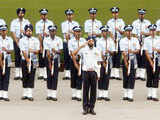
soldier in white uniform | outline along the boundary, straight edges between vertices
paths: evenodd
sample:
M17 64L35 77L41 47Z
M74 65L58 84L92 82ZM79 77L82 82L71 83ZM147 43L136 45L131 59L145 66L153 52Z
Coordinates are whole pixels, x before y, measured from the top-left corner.
M0 100L9 101L8 94L9 81L10 77L10 73L11 57L11 53L13 50L13 42L12 38L7 36L7 31L8 33L7 26L8 25L1 25L0 28L1 32L0 43Z
M73 20L74 16L74 10L70 9L66 9L68 10L65 10L66 19L65 21L61 23L61 27L62 33L64 37L63 49L64 51L64 61L65 73L65 77L62 79L66 80L64 79L70 79L71 75L70 71L71 67L70 68L71 64L71 58L69 54L68 47L68 41L74 37L73 32L73 27L78 26L79 26L79 23L78 22Z
M150 36L146 37L144 40L144 47L146 58L146 62L147 78L146 86L148 89L147 101L148 100L159 101L158 97L157 96L157 90L159 86L159 79L160 63L160 37L156 35L156 30L157 26L154 24L150 25L148 27L150 31Z
M95 41L95 43L94 43L96 47L96 38L101 36L100 26L101 28L102 26L102 25L101 21L96 19L97 11L99 11L95 8L91 8L88 10L90 17L90 19L86 20L84 24L84 30L86 34L87 32L88 37L92 37Z
M33 97L32 93L34 86L35 75L36 69L38 62L37 54L39 53L40 48L40 44L39 40L35 37L32 37L33 30L33 26L31 24L27 25L26 25L24 29L25 31L25 35L21 40L20 38L19 45L22 55L22 71L23 79L22 77L23 90L24 88L23 93L22 100L24 100L29 99L27 100L32 101L34 100Z
M78 74L79 72L74 65L74 63L75 62L71 61L71 80L72 96L72 100L82 101L81 100L81 95L82 83L82 79L80 74ZM73 37L70 41L69 39L68 46L69 52L72 57L71 53L72 54L78 47L81 47L79 46L83 44L87 41L85 39L81 37L81 28L80 26L76 26L73 28L74 34L74 39ZM76 58L77 62L80 62L81 56L77 55Z
M29 20L24 18L26 12L25 8L19 8L16 10L18 18L12 20L10 27L11 35L14 41L14 50L15 54L14 52L15 58L15 78L13 79L17 80L22 78L21 62L21 58L20 51L18 44L19 44L19 38L20 40L23 36L24 32L24 26L30 23Z
M101 56L101 52L95 47L94 46L94 40L92 38L87 40L89 41L87 42L83 45L78 48L78 49L74 51L74 55L80 54L78 55L82 56L82 70L83 88L83 115L85 115L89 113L93 115L96 115L96 112L94 110L96 99L97 89L97 79L99 79L100 75L100 62L102 61Z
M127 37L122 38L120 42L120 50L122 51L123 61L123 83L124 93L123 100L128 100L129 102L133 102L134 98L133 100L133 91L135 84L135 77L137 65L137 61L136 54L138 54L140 50L140 47L138 39L136 37L132 37L132 36L131 32L132 34L133 26L131 25L126 25L124 28L126 36Z
M50 26L48 27L49 31L49 37L46 37L43 42L44 49L48 50L47 51L47 86L48 94L46 99L49 100L57 101L57 92L58 76L58 61L59 63L58 59L61 53L62 53L63 47L63 42L61 38L57 36L56 37L57 26Z
M151 23L149 20L145 19L144 19L146 12L146 10L144 9L138 9L138 12L139 18L134 21L133 20L132 26L134 27L132 33L137 37L139 41L141 46L141 50L139 54L137 54L138 66L139 69L137 69L136 76L137 79L140 79L144 81L145 79L145 63L146 59L145 58L145 54L143 49L144 37L145 39L146 35L147 37L149 32L148 27Z
M103 26L99 29L102 31L102 37L98 39L97 44L97 46L96 46L101 52L101 54L103 61L101 64L100 76L100 80L98 82L98 96L97 100L102 100L104 99L106 101L110 101L110 98L108 96L108 92L109 84L110 74L112 66L112 55L114 54L115 50L115 45L113 40L110 36L109 27L107 26Z
M115 45L116 51L112 58L113 58L113 67L111 71L111 76L112 78L120 80L120 78L121 80L119 71L120 65L120 60L121 54L119 46L119 43L121 39L124 32L123 27L124 29L125 24L122 18L118 18L119 12L120 9L117 7L112 7L110 10L112 14L113 18L110 19L107 23L107 24L109 27L109 31L113 34L114 38Z
M40 12L40 16L41 20L39 20L36 24L35 28L36 32L37 37L38 36L40 43L40 47L39 62L39 75L38 79L42 79L47 80L46 65L45 66L46 58L46 52L43 48L43 40L44 38L49 36L49 33L48 28L50 25L54 25L52 21L47 19L48 15L47 17L48 13L48 10L46 9L41 9Z

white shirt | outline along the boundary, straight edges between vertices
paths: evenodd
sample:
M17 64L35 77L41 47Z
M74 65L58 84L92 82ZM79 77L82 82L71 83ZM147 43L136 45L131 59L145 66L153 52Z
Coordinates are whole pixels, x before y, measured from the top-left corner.
M140 20L141 19L136 19L138 20L133 21L132 25L133 27L132 33L138 35L136 36L140 37L140 33L142 32L147 33L149 32L148 26L152 23L148 20L144 19L142 23Z
M113 52L115 51L115 44L113 40L114 39L109 38L111 37L107 38L107 43L106 40L104 37L102 37L97 40L97 44L96 45L98 46L96 46L98 49L99 50L104 54L102 55L105 55L106 49ZM106 47L107 45L107 49Z
M23 38L19 40L19 44L20 50L26 52L28 56L28 53L29 49L36 50L40 50L40 44L39 40L35 37L31 37L29 38L25 36ZM35 59L33 60L37 59L37 55L33 53L31 53L31 58L32 60ZM22 53L22 59L25 60L24 56L23 55Z
M10 37L6 36L6 37L4 40L1 36L0 39L0 51L5 54L8 61L8 66L10 66L12 61L11 60L11 54L9 54L4 51L2 51L2 47L6 48L8 50L13 51L14 47L13 46L13 39Z
M52 25L53 27L54 23L53 22L47 19L48 20L44 21L42 19L38 21L35 26L36 34L43 34L44 31L45 33L49 34L48 26L51 26Z
M109 31L115 36L115 28L117 28L121 30L122 31L124 31L125 23L123 20L124 19L119 18L115 20L114 18L113 18L109 20L106 25L110 26L109 27ZM116 30L117 34L117 38L120 39L122 38L122 35L117 31Z
M75 51L77 49L86 42L86 39L82 38L79 39L81 40L76 40L75 37L73 38L72 39L68 41L68 45L69 53Z
M11 24L10 29L11 32L15 33L17 38L20 38L20 31L21 29L24 30L25 25L30 24L30 23L28 19L24 19L23 17L22 24L20 23L19 18L15 18L17 19L12 20Z
M157 31L160 31L160 19L156 21L157 29Z
M94 46L91 50L89 47L90 46L87 46L81 49L80 50L78 54L81 56L82 56L82 64L83 62L82 66L82 70L84 71L88 71L89 69L93 69L93 71L97 72L97 69L99 69L98 64L97 65L98 61L101 61L101 52L95 47Z
M93 21L90 19L89 19L85 21L84 25L84 29L85 33L87 33L92 34L93 32L97 34L100 34L101 33L100 28L102 25L101 21L100 21L96 19Z
M130 41L126 36L124 39L123 37L120 41L120 50L123 51L124 51L128 53L128 49L133 50L131 51L140 50L140 47L138 39L134 37L131 37ZM135 56L135 54L131 53L130 52L130 56Z
M61 25L62 34L63 34L65 40L65 35L66 33L70 34L70 38L73 38L75 36L73 34L68 31L72 31L73 27L78 26L79 26L79 23L75 21L70 22L67 20L61 23Z
M152 51L153 53L152 48L152 47L158 49L160 49L160 37L159 36L155 36L153 39L150 35L148 38L147 36L144 40L144 50L147 50L150 56L151 58L152 56Z
M2 25L6 25L6 22L2 19L0 19L0 27Z

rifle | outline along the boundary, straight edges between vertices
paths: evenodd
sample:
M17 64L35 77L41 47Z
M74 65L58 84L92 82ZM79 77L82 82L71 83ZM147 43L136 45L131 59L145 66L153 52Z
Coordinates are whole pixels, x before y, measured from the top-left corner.
M156 69L156 52L154 51L152 52L153 56L153 64L154 62L153 67L153 73L155 73ZM152 49L154 46L154 41L152 39Z
M6 63L6 55L3 51L2 53L3 63L2 75L5 75Z
M128 69L127 73L128 75L129 76L131 68L131 62L129 53L130 45L130 41L128 41Z
M54 70L54 53L52 51L51 58L51 76L53 76Z

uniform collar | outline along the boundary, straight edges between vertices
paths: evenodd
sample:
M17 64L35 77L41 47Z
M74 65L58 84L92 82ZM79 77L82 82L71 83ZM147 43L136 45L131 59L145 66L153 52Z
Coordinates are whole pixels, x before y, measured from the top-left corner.
M44 22L41 18L41 23L45 23ZM48 21L48 19L46 19L45 22L46 24Z

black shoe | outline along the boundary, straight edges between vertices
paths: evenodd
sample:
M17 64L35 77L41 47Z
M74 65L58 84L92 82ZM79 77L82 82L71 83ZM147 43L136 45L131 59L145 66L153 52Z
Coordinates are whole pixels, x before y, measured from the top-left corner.
M123 97L123 100L128 100L128 97Z
M28 99L27 96L24 96L20 99L23 100L27 100Z
M76 98L77 101L81 101L81 98Z
M123 80L121 78L117 77L114 79L119 80Z
M77 100L77 98L76 97L72 97L72 100Z
M145 78L140 78L141 81L145 81Z
M152 100L152 97L147 97L147 100Z
M93 115L96 115L96 112L92 109L91 108L89 113Z
M46 100L52 100L52 97L47 97Z
M159 99L157 98L152 98L153 101L159 101Z
M110 98L106 97L103 97L103 100L108 101L110 101Z
M47 78L44 78L44 81L47 81Z
M8 98L3 98L3 100L9 102L11 100Z
M128 98L128 102L133 102L134 100L132 98Z
M59 99L55 98L52 97L51 100L53 101L57 101Z
M3 100L3 97L0 97L0 100Z
M88 110L83 110L83 115L87 115L88 114Z
M21 78L19 77L15 77L14 80L19 80Z
M115 79L115 77L110 77L110 79Z
M99 101L103 99L102 97L98 97L97 100L99 100Z
M34 101L33 97L28 97L29 102L30 101Z
M38 78L39 80L43 79L43 76L39 76Z

